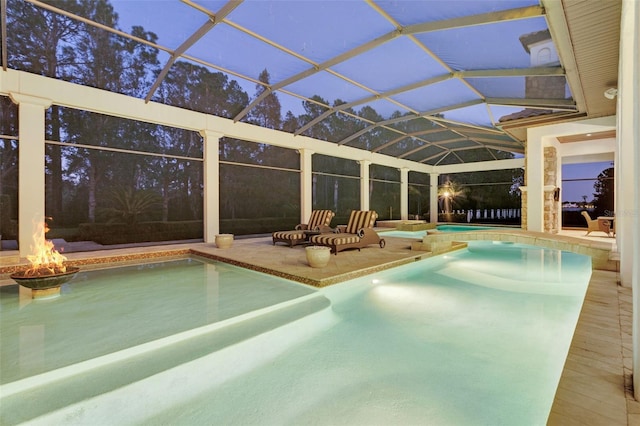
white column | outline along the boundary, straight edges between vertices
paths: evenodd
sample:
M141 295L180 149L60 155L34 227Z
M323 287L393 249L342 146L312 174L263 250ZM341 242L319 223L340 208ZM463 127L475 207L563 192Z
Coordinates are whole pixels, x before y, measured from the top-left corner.
M409 208L408 203L408 179L409 169L404 167L400 169L401 175L400 203L401 210L400 211L401 220L408 220L408 212Z
M18 182L18 221L19 225L18 240L20 257L25 257L31 253L31 249L38 225L43 223L45 218L45 110L51 106L52 100L25 95L9 93L12 101L19 105L19 124L18 163L19 167Z
M527 130L527 153L525 161L525 178L527 190L527 230L540 232L544 232L544 148L542 138L531 129Z
M562 231L562 225L563 227L562 218L562 199L563 195L562 190L562 178L563 180L562 171L562 158L560 154L560 149L557 149L557 160L556 181L555 185L560 191L560 197L556 207L557 207L556 213L557 225L556 229L560 232Z
M637 51L640 47L638 39L639 24L634 16L637 12L638 6L637 1L624 1L623 5L621 27L619 76L618 80L617 117L618 122L616 160L616 190L618 195L615 200L616 204L616 218L615 225L616 229L617 247L620 254L620 279L622 286L631 287L633 274L632 269L635 262L634 249L634 217L639 214L638 210L634 211L638 185L637 172L638 164L634 163L635 159L636 144L640 141L638 137L638 96L637 72L640 72L637 63Z
M301 183L300 191L301 195L300 223L307 223L311 215L313 208L313 201L312 192L313 188L312 173L312 159L313 151L306 149L299 150L300 157L301 177L300 175Z
M372 161L366 160L362 160L359 162L360 166L360 210L369 210L370 206L369 187L369 167Z
M618 197L616 197L616 225L617 244L620 255L620 278L622 286L631 286L633 297L633 373L634 397L640 401L640 267L637 259L640 252L640 195L638 187L640 180L640 150L638 146L640 139L640 84L637 79L640 72L640 59L637 53L640 49L640 3L636 0L623 0L622 5L620 43L620 57L618 82L617 115L618 122L617 137L616 180Z
M200 131L203 138L204 148L203 152L204 158L203 170L204 188L203 200L204 243L212 243L215 241L215 235L220 232L220 187L219 146L219 141L225 134L205 129Z
M438 220L438 178L440 174L436 173L430 173L430 215L429 222L436 224Z

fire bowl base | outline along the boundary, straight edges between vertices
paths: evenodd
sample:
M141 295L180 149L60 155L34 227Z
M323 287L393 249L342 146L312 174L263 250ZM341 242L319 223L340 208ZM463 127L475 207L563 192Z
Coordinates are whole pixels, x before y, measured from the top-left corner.
M61 286L56 286L58 287L53 287L45 289L31 289L32 299L49 299L56 298L60 296Z
M60 287L65 283L71 280L76 275L79 270L79 267L67 267L67 272L53 275L33 276L25 276L23 272L18 272L11 275L10 277L20 285L24 287L32 290L32 298L37 299L54 298L60 296Z

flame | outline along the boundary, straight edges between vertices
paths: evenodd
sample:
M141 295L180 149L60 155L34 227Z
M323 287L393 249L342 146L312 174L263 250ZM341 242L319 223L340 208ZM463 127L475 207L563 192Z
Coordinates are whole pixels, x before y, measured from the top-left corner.
M34 245L31 248L34 255L28 255L27 258L31 264L31 268L24 272L24 276L44 276L65 273L67 269L63 262L68 259L58 252L51 241L45 239L45 235L49 230L48 225L44 222L37 225L33 238Z

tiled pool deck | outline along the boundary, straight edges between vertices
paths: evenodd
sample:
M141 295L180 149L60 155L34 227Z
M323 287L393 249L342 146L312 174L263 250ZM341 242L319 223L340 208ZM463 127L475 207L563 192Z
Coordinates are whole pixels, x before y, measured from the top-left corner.
M640 425L640 404L633 399L631 388L631 328L632 310L631 289L618 286L618 275L608 258L604 262L602 251L606 252L608 257L614 239L594 235L588 239L582 238L583 231L567 232L557 236L513 230L500 233L499 237L487 234L476 239L492 239L535 244L557 249L565 249L591 255L594 259L594 269L587 295L548 422L549 425ZM311 268L307 265L303 247L273 246L270 237L236 239L230 249L220 250L213 244L195 243L86 252L66 253L69 262L87 269L197 255L215 259L284 277L315 286L324 286L427 257L430 253L410 249L419 239L387 237L384 250L375 245L360 251L352 250L333 255L326 268ZM17 252L0 252L0 285L12 282L7 279L9 274L25 265L24 259L18 259ZM467 239L462 234L444 238L454 240Z

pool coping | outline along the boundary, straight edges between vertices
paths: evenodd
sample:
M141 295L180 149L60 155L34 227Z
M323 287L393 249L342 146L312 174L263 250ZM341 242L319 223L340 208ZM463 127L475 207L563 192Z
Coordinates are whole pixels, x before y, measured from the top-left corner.
M568 251L588 256L592 258L592 269L596 270L619 271L619 262L612 254L611 245L606 243L586 240L568 236L538 232L518 230L506 230L491 230L464 231L451 233L439 232L426 234L422 239L421 246L428 249L431 244L438 243L460 241L499 241L531 245L556 250Z
M226 263L269 274L316 287L323 287L363 276L437 255L463 247L466 241L486 240L512 242L583 254L591 257L593 270L619 271L619 263L609 244L567 236L513 229L464 231L452 233L439 232L426 234L423 238L395 237L384 237L384 231L379 232L386 240L385 249L374 245L358 250L347 250L331 256L329 265L323 268L311 268L307 263L303 245L291 247L272 244L271 237L236 239L230 249L220 249L210 243L192 243L108 250L96 252L76 252L67 254L67 264L89 270L197 256ZM13 273L27 268L27 259L16 258L10 265L0 264L0 285L13 284L8 276Z

